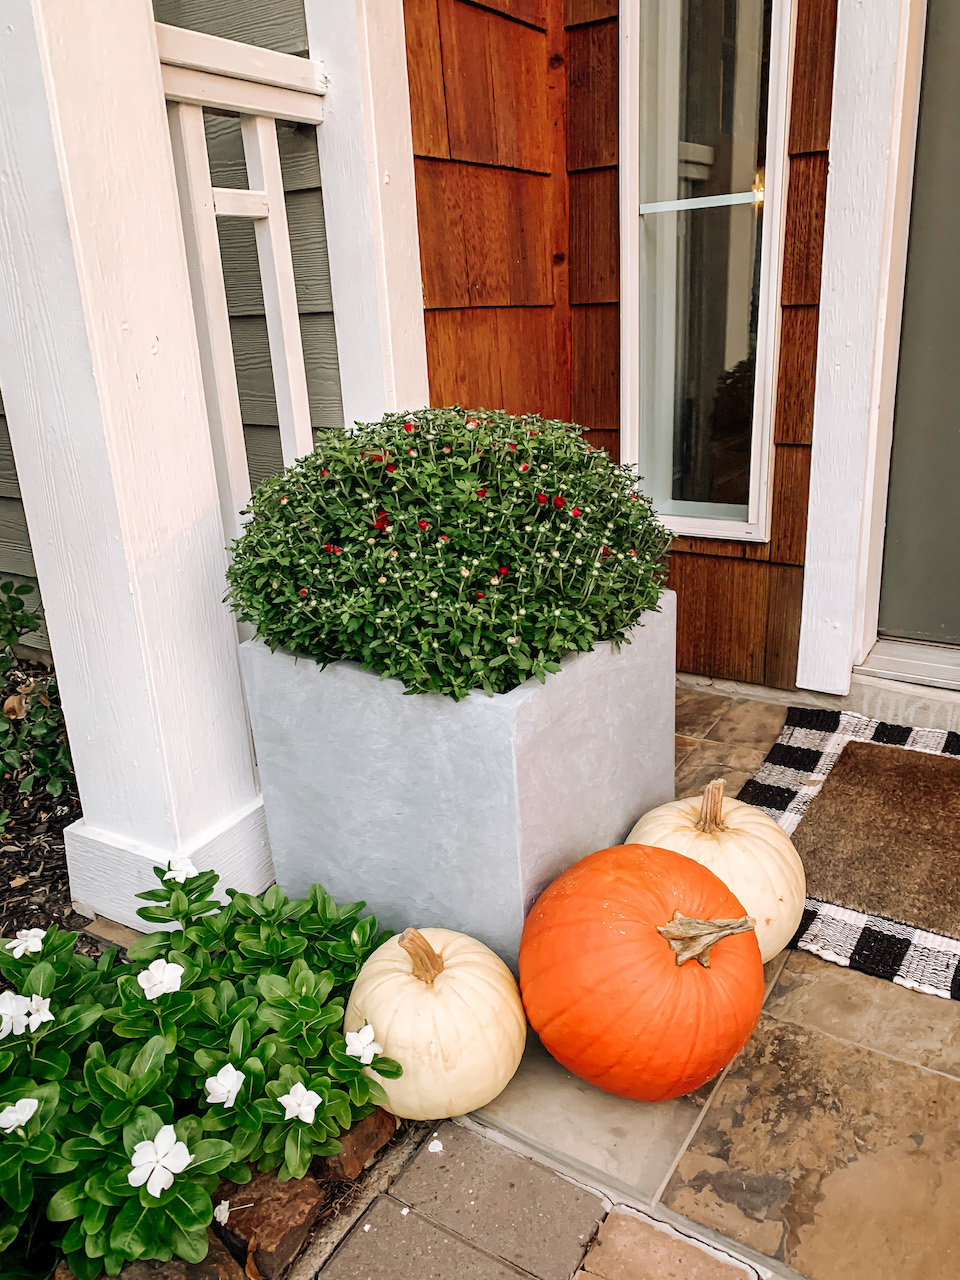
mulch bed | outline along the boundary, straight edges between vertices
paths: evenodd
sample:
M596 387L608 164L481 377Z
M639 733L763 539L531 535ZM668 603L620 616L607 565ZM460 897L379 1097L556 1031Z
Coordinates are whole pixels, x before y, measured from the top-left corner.
M19 780L7 772L0 781L0 811L8 810L10 817L0 837L0 935L9 939L20 929L47 928L55 924L64 930L81 931L89 920L74 911L71 903L63 838L63 829L81 817L80 801L75 786L65 787L60 797L52 798L41 785L25 796L19 792ZM49 674L48 668L38 663L21 661L8 675L0 693L0 704L28 680ZM88 955L97 956L102 948L92 939L80 937L77 948Z

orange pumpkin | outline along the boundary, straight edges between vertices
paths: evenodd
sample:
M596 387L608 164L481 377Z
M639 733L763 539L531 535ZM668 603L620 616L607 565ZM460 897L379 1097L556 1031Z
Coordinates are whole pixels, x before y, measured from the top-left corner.
M536 902L525 923L519 955L520 986L528 1019L549 1052L575 1075L608 1092L637 1100L658 1101L685 1095L716 1075L746 1043L759 1017L764 992L763 969L753 924L736 898L715 874L686 856L649 846L626 845L599 851L581 860L552 883Z

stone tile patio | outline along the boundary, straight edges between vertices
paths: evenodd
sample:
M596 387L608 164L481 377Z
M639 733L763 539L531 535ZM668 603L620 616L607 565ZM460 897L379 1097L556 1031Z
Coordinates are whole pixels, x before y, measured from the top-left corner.
M793 951L768 966L768 994L760 1024L748 1047L723 1075L691 1097L666 1104L634 1104L594 1091L558 1066L532 1037L518 1075L501 1097L474 1118L490 1135L447 1123L439 1127L385 1194L379 1196L323 1269L321 1280L477 1280L522 1276L548 1280L722 1280L800 1276L815 1280L955 1280L960 1274L957 1216L960 1196L960 1003L919 994ZM722 772L732 793L749 777L779 733L786 707L683 688L678 695L677 794L691 794Z

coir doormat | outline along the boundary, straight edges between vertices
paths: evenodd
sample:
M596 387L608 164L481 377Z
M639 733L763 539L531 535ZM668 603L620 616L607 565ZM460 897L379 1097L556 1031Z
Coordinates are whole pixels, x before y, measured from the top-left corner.
M854 713L790 708L781 734L754 778L743 786L738 798L767 812L791 835L805 865L808 896L800 927L792 944L829 960L930 994L960 1000L960 733L887 724Z

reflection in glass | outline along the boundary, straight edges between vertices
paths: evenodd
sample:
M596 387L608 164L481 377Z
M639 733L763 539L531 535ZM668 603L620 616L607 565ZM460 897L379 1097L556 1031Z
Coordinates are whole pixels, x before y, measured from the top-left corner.
M710 199L714 207L674 207L644 213L641 240L644 259L644 349L640 366L645 380L645 431L648 437L648 475L664 513L746 519L749 496L761 272L761 227L766 144L772 0L643 0L648 47L658 50L652 66L647 64L648 91L641 140L641 204Z
M685 211L678 215L676 363L672 497L681 501L745 505L748 501L759 291L761 204L751 204Z

